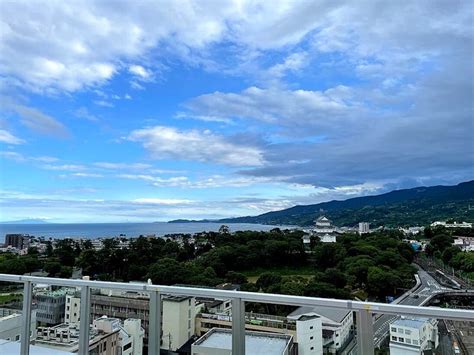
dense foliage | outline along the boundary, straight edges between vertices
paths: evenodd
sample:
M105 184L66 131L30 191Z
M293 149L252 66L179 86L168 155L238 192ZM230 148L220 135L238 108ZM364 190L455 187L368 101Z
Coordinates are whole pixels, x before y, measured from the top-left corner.
M380 195L354 198L343 201L333 201L310 205L294 207L280 211L270 212L257 216L220 220L224 223L236 222L243 223L257 223L281 225L298 225L305 226L312 225L321 212L339 226L353 226L362 221L369 222L374 226L396 227L406 225L426 225L436 220L445 220L450 217L460 221L474 221L474 210L468 207L474 205L474 180L454 186L444 186L424 187L394 191Z
M211 232L198 235L193 238L189 235L180 236L179 241L142 237L131 240L129 248L120 248L118 239L106 239L101 250L95 250L89 241L81 243L68 239L58 241L54 249L49 247L45 256L39 257L34 249L28 256L17 257L8 253L0 257L0 273L21 273L41 269L56 277L69 277L74 268L81 268L84 275L90 275L93 279L126 281L151 279L155 284L184 284L212 286L225 282L241 284L244 290L326 297L351 298L356 293L383 300L388 295L394 295L412 285L414 270L410 264L414 256L412 248L401 241L401 235L397 232L380 232L361 236L353 234L339 235L337 243L322 243L313 240L312 250L305 250L302 240L303 231L283 231L276 229L269 232L244 231L231 234L224 228L219 233ZM255 283L249 283L245 274L255 269L269 270L260 274ZM279 272L283 268L291 268L295 272L289 275Z
M459 237L461 236L474 238L474 228L468 229L464 228L460 229L450 229L439 227L434 229L430 228L425 229L425 237L429 239L429 243L426 247L425 253L429 256L435 258L441 261L441 262L473 280L474 280L474 252L463 252L458 246L454 246L453 243L454 237Z

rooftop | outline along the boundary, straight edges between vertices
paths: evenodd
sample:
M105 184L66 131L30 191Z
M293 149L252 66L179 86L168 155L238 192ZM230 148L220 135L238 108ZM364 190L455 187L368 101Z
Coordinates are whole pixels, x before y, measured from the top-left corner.
M60 355L73 354L73 353L66 351L59 350L43 347L32 345L30 345L29 352L30 355ZM9 341L0 339L0 354L20 354L20 342Z
M430 320L427 318L416 318L410 319L404 318L400 318L393 322L391 325L402 326L406 327L419 329L420 328Z
M293 338L289 335L284 335L267 333L253 332L245 331L245 343L246 355L277 354L283 354L286 348ZM232 350L232 332L222 329L214 328L196 341L193 345L211 348L228 350Z
M330 308L324 307L313 307L303 306L298 308L294 311L288 315L288 318L295 319L299 319L299 316L306 315L310 316L311 315L315 315L319 316L324 317L338 323L342 322L347 315L352 312L350 310Z

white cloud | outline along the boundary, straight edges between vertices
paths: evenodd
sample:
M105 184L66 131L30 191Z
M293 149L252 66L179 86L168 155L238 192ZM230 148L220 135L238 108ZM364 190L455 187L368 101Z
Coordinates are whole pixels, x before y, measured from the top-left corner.
M186 204L193 203L194 201L186 199L173 199L153 198L140 198L132 200L132 202L140 204L165 205L173 205Z
M110 102L103 100L95 100L94 103L99 106L110 108L113 108L114 106L115 105Z
M43 165L42 168L47 170L62 171L73 171L71 172L79 171L83 171L87 169L84 165L70 164L64 164L56 165L46 164L48 165Z
M275 125L285 127L285 132L312 135L316 132L321 133L323 129L339 130L343 128L351 120L357 119L364 111L363 104L357 101L351 88L344 86L338 86L324 91L299 90L267 89L252 87L248 88L239 93L228 93L216 92L196 97L185 104L190 111L190 115L202 115L227 119L247 119L251 121L261 121Z
M172 127L156 126L132 131L128 138L132 141L141 143L150 153L154 159L172 159L187 160L236 166L260 166L263 162L262 153L259 148L241 143L233 142L231 138L214 134L207 130L203 131L194 130L182 131Z
M74 111L74 115L79 118L82 118L89 121L94 122L98 121L98 119L95 115L91 114L87 108L83 106Z
M93 164L96 167L105 169L118 170L145 170L149 169L153 166L152 165L143 163L122 163L102 162L97 162Z
M16 113L20 118L20 123L24 126L33 131L40 134L58 137L59 138L65 138L70 136L70 133L66 127L59 121L35 108L24 105L14 101L11 97L0 97L0 103L2 106L2 110L9 111Z
M150 70L148 70L142 66L138 65L131 65L128 70L132 74L136 77L137 77L141 80L147 81L147 80L151 79L153 74L152 73Z
M0 129L0 142L4 142L2 143L17 145L25 143L25 140L22 139L15 136L6 130Z

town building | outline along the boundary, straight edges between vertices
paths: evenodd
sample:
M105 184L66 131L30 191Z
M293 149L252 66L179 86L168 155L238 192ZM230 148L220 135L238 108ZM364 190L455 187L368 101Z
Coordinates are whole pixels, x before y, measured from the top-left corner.
M75 292L75 289L67 288L61 288L56 290L49 290L39 291L34 294L34 301L37 307L37 320L40 324L45 325L56 325L64 322L65 312L66 295L71 292Z
M437 227L439 226L447 228L472 228L472 223L463 222L457 223L459 222L453 221L452 223L445 221L436 221L432 223L431 222L431 227Z
M298 354L309 354L318 355L323 353L322 321L320 317L313 315L305 315L297 316L291 319L286 317L250 312L245 312L245 330L263 333L261 332L276 334L283 334L292 336L295 346L298 350ZM199 313L196 317L196 335L202 336L214 328L225 329L232 328L231 315L223 314Z
M61 350L52 349L39 346L31 344L29 347L29 355L73 355L74 353ZM21 354L21 343L16 341L12 341L0 339L0 354L10 355L17 354Z
M65 313L64 322L69 324L74 323L79 323L80 319L80 293L81 292L77 291L75 293L69 294L66 295L65 308Z
M108 318L106 315L93 321L93 328L103 333L111 333L118 330L118 354L125 355L142 355L143 349L144 330L141 326L141 321L138 319L126 319L122 324L118 318Z
M289 335L279 334L265 333L245 331L245 351L246 355L259 355L263 354L282 355L288 355L293 354L293 337ZM191 355L232 355L232 331L225 329L214 328L208 332L191 345Z
M463 251L467 252L474 251L474 237L469 237L457 236L459 237L454 237L453 246L457 246L458 247Z
M335 227L329 219L324 216L321 216L315 220L315 226L311 229L311 236L303 238L303 243L307 244L310 243L310 237L315 236L319 238L321 242L326 243L332 243L336 242L337 227Z
M435 350L438 345L438 321L434 319L424 318L414 318L410 319L406 318L400 318L390 324L390 355L410 355L423 354L428 350Z
M162 302L163 315L162 316L162 344L161 348L165 350L175 351L182 347L195 333L195 326L194 322L195 318L195 300L193 297L185 296L164 296Z
M326 352L333 353L337 353L345 349L353 339L353 315L351 311L330 308L316 307L300 307L286 317L290 320L297 320L302 316L317 316L320 318L322 326L322 337L323 347Z
M4 308L0 308L0 339L11 341L19 341L21 338L22 314L21 310L10 309ZM36 310L32 310L30 330L31 338L35 338L36 334ZM2 354L1 347L0 348L0 354Z
M370 223L364 222L360 222L358 225L358 230L359 234L363 234L371 232L370 231Z
M147 293L133 292L125 292L105 290L96 290L91 293L91 317L98 318L105 316L119 319L124 321L129 318L139 319L145 331L144 340L145 348L148 343L149 311L149 296ZM181 348L195 333L195 327L194 322L196 311L195 299L192 297L162 295L162 344L161 349L166 350L175 351ZM79 307L76 313L80 315L80 300L75 301L73 296L70 302L77 302ZM73 314L69 317L72 321Z
M79 324L69 324L64 323L51 327L38 327L36 339L32 343L32 344L50 349L63 351L69 353L77 353L79 349ZM100 330L91 326L89 334L89 351L91 354L104 355L115 354L119 353L119 329L113 329L109 331Z
M30 242L30 238L28 235L20 234L7 234L5 235L5 239L4 246L6 247L10 246L19 250L26 249L29 247Z

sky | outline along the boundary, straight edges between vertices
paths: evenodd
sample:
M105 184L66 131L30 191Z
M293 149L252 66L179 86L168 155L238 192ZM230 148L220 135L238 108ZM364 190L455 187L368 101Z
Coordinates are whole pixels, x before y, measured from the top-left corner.
M473 7L471 1L279 1L74 1L0 1L0 221L42 219L52 222L128 222L165 221L177 218L195 219L253 215L297 205L383 193L395 189L442 184L451 185L474 178L473 61Z

